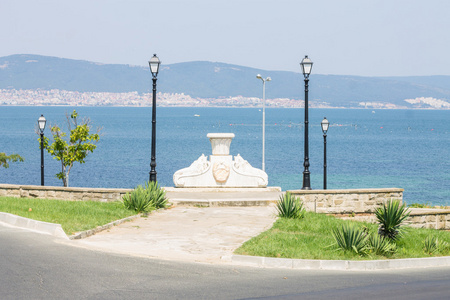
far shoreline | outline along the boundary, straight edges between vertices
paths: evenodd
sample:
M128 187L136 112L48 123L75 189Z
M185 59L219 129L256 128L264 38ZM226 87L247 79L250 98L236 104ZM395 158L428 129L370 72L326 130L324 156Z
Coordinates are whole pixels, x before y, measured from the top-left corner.
M70 104L64 105L41 105L43 104L35 105L18 105L0 104L0 107L96 107L100 108L103 107L138 108L151 108L151 105L77 105ZM405 107L393 108L375 108L353 107L319 107L309 106L308 109L334 109L365 110L373 111L380 110L414 110L437 111L450 111L450 109L444 108L409 108ZM211 105L209 106L198 106L176 105L157 105L158 108L252 108L259 109L263 106L232 106L234 105L216 106ZM304 109L304 107L273 106L266 106L266 109Z

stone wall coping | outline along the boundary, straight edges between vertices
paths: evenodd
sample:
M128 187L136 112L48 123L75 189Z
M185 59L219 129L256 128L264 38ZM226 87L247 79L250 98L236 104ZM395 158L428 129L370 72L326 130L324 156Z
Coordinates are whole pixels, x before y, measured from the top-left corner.
M80 187L72 187L50 186L25 185L4 184L0 184L0 189L11 189L34 190L43 190L54 191L77 192L86 192L109 193L124 193L132 191L134 189L129 189L107 188L102 188Z
M11 189L34 190L47 190L56 191L79 192L109 192L124 193L132 191L134 189L116 188L102 188L80 187L43 186L31 185L0 184L0 189ZM288 190L288 192L296 194L348 194L371 193L403 192L405 190L401 188L370 188L368 189L344 189L310 190ZM253 188L185 188L163 187L164 190L174 192L242 192L246 191L251 192L281 191L281 187Z
M410 216L414 216L431 215L439 215L450 214L450 209L448 208L409 208L410 212Z
M193 193L205 193L210 192L225 193L230 192L228 193L243 192L281 192L281 187L264 187L266 188L250 187L241 188L233 187L210 187L212 188L205 187L193 188L171 187L162 187L167 192L177 192L184 193L182 192Z
M322 190L324 189L310 190L301 190L303 189L295 190L290 190L286 191L295 194L358 194L363 193L361 194L372 193L378 193L399 192L404 192L404 189L400 188L367 188L365 189L330 189Z
M0 184L0 189L31 190L63 191L68 192L80 192L121 193L125 193L130 192L134 189L114 188L102 188L80 187L72 187L50 186L26 185ZM277 192L281 192L281 187L252 188L230 188L226 187L204 188L187 188L165 187L161 187L167 192L186 192L190 193L211 192Z

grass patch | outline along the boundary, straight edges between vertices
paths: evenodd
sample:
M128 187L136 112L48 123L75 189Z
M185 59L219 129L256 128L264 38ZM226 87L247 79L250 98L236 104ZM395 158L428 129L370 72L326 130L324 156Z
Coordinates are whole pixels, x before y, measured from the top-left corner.
M433 208L433 206L428 202L424 203L414 203L408 204L408 207L411 208Z
M84 201L70 201L58 200L38 199L24 198L0 197L0 211L5 212L35 220L59 224L61 225L66 234L71 235L77 232L87 230L136 214L132 211L125 209L121 202L106 202Z
M276 221L271 229L248 241L235 251L236 254L258 256L303 259L344 260L357 260L388 259L412 258L450 255L449 250L439 252L430 254L424 252L424 241L430 236L437 238L443 242L450 243L450 232L430 229L424 229L406 228L404 234L397 242L397 252L388 256L379 255L372 253L370 255L364 256L348 251L338 251L332 245L336 243L332 233L333 228L340 227L346 223L351 223L358 227L362 228L366 227L368 232L376 234L378 230L378 225L369 223L338 219L334 217L311 212L307 212L304 219L292 219L280 218Z

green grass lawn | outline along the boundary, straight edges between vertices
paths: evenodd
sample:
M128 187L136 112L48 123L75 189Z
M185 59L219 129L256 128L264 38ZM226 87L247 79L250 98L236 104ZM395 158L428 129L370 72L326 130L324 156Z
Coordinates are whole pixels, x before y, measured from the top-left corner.
M293 219L279 218L271 229L248 241L235 251L236 254L270 257L305 259L340 260L357 260L390 259L424 257L431 256L423 252L423 241L430 235L435 237L450 244L450 232L430 229L421 229L407 228L405 234L397 243L397 252L389 257L377 255L361 256L351 252L345 252L332 246L335 242L332 232L332 228L340 226L345 222L355 222L360 228L364 226L368 228L369 232L376 233L378 229L378 225L374 224L338 219L334 217L310 212L307 212L305 218L301 219ZM434 256L450 255L448 248L446 253L434 254Z
M121 202L105 202L83 201L69 201L41 199L15 198L11 197L0 197L0 211L40 221L60 224L67 235L71 235L77 232L92 229L98 226L106 224L135 214L133 211L125 209Z

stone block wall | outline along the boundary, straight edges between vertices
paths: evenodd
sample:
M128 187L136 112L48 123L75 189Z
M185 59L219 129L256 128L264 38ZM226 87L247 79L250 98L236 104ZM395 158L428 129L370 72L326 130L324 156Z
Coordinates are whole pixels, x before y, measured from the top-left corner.
M403 200L403 189L395 188L386 188L382 189L360 189L338 190L297 190L289 191L302 200L306 209L320 213L332 214L341 217L363 221L376 222L374 213L376 209L389 200ZM410 208L410 217L405 221L406 225L417 228L428 228L446 230L450 230L450 209L430 209Z
M58 199L78 201L83 201L88 200L105 202L120 201L125 193L132 191L132 189L116 189L94 188L65 187L43 186L1 184L0 184L0 196L19 197L35 198Z
M450 230L450 209L438 209L440 208L432 209L428 209L412 208L410 215L406 222L409 226L417 228L428 228L444 230Z
M290 192L302 200L307 210L314 211L318 213L339 214L366 214L374 213L376 208L377 208L388 200L394 199L403 201L403 189L397 188L382 188L380 189L358 189L336 190L291 190Z

